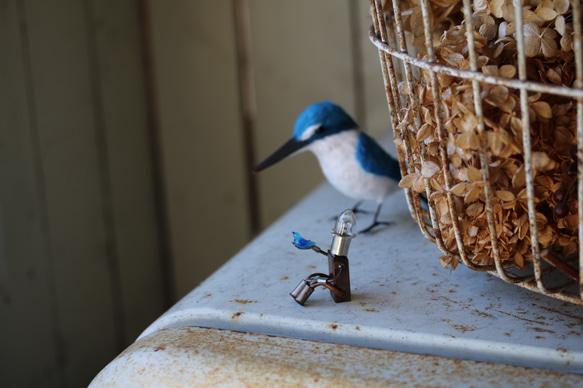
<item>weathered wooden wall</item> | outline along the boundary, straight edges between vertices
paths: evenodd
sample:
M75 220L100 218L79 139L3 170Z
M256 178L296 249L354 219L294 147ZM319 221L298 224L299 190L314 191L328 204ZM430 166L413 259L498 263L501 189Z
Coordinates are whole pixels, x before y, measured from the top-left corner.
M86 385L94 375L176 299L183 296L323 179L312 155L301 155L250 179L249 160L260 161L290 136L296 115L310 103L328 98L341 104L375 135L386 133L388 120L376 50L368 41L368 1L330 0L231 0L209 1L171 0L0 0L0 387L76 387ZM252 83L240 89L245 57L252 65ZM254 108L251 124L254 134L250 137L244 107ZM246 15L248 23L236 23L236 15Z

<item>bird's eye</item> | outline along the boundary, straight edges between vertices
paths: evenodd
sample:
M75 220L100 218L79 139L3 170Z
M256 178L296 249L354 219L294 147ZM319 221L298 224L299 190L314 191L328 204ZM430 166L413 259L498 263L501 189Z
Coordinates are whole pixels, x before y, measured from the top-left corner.
M323 126L319 126L315 131L314 133L317 134L322 134L324 131L325 130Z

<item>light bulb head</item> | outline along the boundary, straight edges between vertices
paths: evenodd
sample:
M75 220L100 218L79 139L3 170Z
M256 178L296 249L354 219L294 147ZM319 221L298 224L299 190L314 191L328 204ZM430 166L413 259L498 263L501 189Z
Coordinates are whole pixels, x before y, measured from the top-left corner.
M354 214L351 209L347 209L338 216L335 226L332 232L333 238L330 251L333 255L340 256L346 256L347 254L351 239L357 236L353 231L356 221Z
M357 236L353 233L353 229L356 223L355 215L352 210L348 209L340 214L337 219L333 232L335 234L348 237L353 237Z

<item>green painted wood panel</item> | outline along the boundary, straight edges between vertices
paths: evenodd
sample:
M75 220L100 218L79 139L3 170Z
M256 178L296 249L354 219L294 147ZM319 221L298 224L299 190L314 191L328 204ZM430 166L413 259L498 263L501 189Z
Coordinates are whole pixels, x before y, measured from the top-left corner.
M213 1L174 1L149 1L158 109L159 131L167 206L176 295L180 297L195 287L246 243L250 237L248 201L246 194L246 171L245 167L237 73L233 2L227 0Z
M165 310L167 300L162 260L168 259L161 254L159 235L163 232L155 211L154 184L152 152L151 137L148 120L145 75L143 64L144 56L138 4L135 0L92 0L91 30L95 37L95 52L93 60L97 105L101 118L99 122L100 144L108 174L107 181L110 215L108 220L114 242L114 252L118 262L119 290L124 343L132 342L149 323Z
M2 0L0 6L0 217L0 333L1 349L0 386L76 387L86 385L96 373L166 308L158 240L159 228L155 215L154 186L144 69L143 39L137 1L62 0L53 2Z
M58 387L64 382L59 369L60 362L57 342L58 324L55 308L56 303L51 271L42 183L39 179L39 163L36 144L36 122L32 94L26 33L23 29L23 14L21 4L13 0L1 0L0 5L0 108L0 344L0 385L10 387L26 387L39 386Z

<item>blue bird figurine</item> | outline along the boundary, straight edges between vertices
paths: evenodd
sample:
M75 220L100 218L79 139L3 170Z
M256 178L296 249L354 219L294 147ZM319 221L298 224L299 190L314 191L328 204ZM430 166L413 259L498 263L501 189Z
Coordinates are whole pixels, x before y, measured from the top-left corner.
M365 200L376 201L377 205L372 224L359 233L367 233L379 225L387 225L391 223L378 221L378 217L385 198L398 189L398 183L401 178L398 161L383 150L376 141L361 131L353 119L339 106L329 101L325 101L311 105L300 114L295 124L293 136L271 155L253 169L255 173L271 166L287 157L305 151L310 151L317 157L323 173L330 184L342 193L359 201L352 211L358 211L358 206Z

